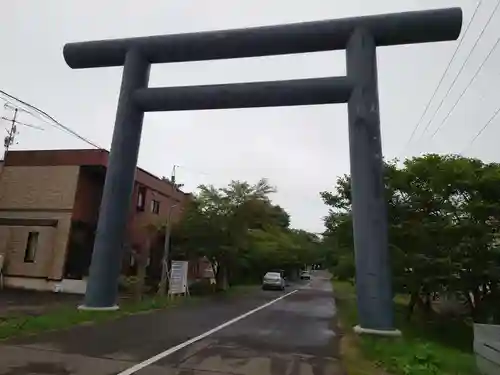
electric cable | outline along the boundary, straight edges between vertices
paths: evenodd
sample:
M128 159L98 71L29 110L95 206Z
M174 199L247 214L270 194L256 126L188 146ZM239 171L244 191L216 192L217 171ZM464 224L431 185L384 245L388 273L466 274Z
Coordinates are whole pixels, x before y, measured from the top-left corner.
M36 112L38 116L28 110L27 112L31 115L37 118L41 119L40 116L49 120L54 124L51 124L50 122L44 121L50 125L55 125L70 134L74 136L92 146L98 149L103 149L103 148L90 140L82 136L72 129L64 125L58 121L53 117L44 111L35 106L28 103L0 89L0 94L4 95L13 100L20 103L25 106L30 108Z
M469 143L463 150L461 153L462 154L469 149L480 136L496 118L500 113L500 105L486 123L476 134Z
M475 73L469 81L465 88L461 93L459 97L455 102L451 108L435 130L431 136L431 139L435 137L435 136L443 126L466 93L471 86L474 82L480 72L485 64L490 58L500 43L500 36L494 45L478 68Z
M470 27L474 20L478 10L483 1L484 0L479 0L472 14L471 19L465 29L463 34L452 55L439 81L432 94L423 111L412 132L401 153L409 146L422 122L423 119L427 113L435 97L443 82L445 77L448 72L468 32Z
M497 0L495 7L490 15L488 19L477 38L473 46L469 52L465 60L451 84L448 90L441 100L438 106L429 120L426 125L417 142L421 140L426 132L430 126L444 103L444 102L449 95L451 91L454 87L458 79L470 58L472 54L475 50L478 45L480 40L481 40L484 33L491 22L498 9L500 5L500 0Z

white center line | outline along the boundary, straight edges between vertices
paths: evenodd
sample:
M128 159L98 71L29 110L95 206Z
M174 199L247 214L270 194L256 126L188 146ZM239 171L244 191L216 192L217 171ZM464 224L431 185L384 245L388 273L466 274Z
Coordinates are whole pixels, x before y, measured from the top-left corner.
M226 322L200 335L190 339L182 343L168 349L117 374L118 375L131 375L148 366L196 342L209 336L214 333L223 329L255 313L297 292L299 290L294 290L241 315Z

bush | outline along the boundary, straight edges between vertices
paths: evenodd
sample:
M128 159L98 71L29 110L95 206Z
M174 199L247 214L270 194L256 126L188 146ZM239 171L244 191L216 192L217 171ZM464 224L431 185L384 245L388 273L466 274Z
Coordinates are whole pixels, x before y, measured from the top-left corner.
M138 281L138 278L135 276L130 276L120 275L118 283L119 291L128 293L133 292L134 288Z
M345 281L353 279L355 275L355 267L354 262L352 258L347 256L344 256L339 258L337 265L333 269L334 277L341 281Z

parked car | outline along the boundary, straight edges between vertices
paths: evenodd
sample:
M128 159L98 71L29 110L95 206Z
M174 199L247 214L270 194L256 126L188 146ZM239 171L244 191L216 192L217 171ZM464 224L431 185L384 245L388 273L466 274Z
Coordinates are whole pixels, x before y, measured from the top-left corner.
M285 290L285 281L284 279L279 272L267 272L264 276L262 284L262 288L263 290L270 289Z
M308 271L302 271L300 274L300 279L305 280L310 280L311 278L311 273Z
M286 279L285 275L285 271L282 269L272 269L268 272L279 273L283 279Z
M290 286L290 284L285 274L285 270L281 269L272 269L268 272L275 272L280 274L285 283L285 286Z

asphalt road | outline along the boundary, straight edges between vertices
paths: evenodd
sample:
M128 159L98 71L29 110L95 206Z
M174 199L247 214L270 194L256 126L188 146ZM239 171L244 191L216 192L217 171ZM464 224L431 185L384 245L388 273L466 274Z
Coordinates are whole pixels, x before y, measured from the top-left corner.
M166 375L247 375L344 375L338 360L338 336L335 323L335 306L328 275L318 271L309 283L289 287L285 292L259 291L244 296L221 297L206 301L188 304L169 310L137 315L98 325L81 326L62 332L47 333L37 336L9 341L0 345L0 375L154 375L159 374Z

